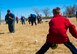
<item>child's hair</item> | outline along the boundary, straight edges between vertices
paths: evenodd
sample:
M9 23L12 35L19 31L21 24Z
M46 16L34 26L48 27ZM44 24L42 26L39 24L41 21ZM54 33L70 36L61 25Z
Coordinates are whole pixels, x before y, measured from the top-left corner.
M57 7L53 9L53 14L59 14L60 13L60 9L61 8Z

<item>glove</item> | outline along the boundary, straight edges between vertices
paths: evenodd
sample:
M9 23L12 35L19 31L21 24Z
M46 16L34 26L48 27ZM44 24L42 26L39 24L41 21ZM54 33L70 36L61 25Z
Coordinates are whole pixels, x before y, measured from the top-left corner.
M58 44L52 44L51 47L52 49L56 49L58 46Z

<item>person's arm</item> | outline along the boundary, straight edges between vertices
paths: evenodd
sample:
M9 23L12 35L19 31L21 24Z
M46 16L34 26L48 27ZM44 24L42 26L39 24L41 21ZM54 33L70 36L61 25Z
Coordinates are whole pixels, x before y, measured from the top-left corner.
M9 19L14 21L15 19L15 15L13 14L12 13L10 17L9 15Z
M77 37L77 32L75 26L71 24L69 27L69 30L73 37L74 36L76 39Z
M15 15L13 13L13 20L15 20Z
M51 28L52 30L51 26L53 25L52 20L50 20L49 25L49 33L51 33Z
M69 26L69 31L73 37L77 38L77 31L75 26L68 20Z

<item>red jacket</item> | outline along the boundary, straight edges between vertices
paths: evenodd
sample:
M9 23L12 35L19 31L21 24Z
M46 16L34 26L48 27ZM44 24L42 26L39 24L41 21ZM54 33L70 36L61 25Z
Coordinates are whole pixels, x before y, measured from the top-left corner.
M61 43L68 42L69 39L66 33L68 28L69 28L69 31L72 35L73 36L76 38L77 38L77 32L74 25L70 23L70 21L66 18L60 15L57 15L55 16L50 20L49 25L49 34L47 36L47 42L52 43L60 44Z

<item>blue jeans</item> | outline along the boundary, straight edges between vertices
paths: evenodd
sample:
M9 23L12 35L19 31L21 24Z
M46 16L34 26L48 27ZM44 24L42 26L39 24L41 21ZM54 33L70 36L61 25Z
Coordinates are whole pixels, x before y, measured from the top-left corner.
M38 52L35 53L38 54L43 54L51 47L53 46L51 46L52 44L46 42ZM70 49L71 53L73 54L77 54L77 50L74 46L69 40L68 42L64 43L65 46Z

